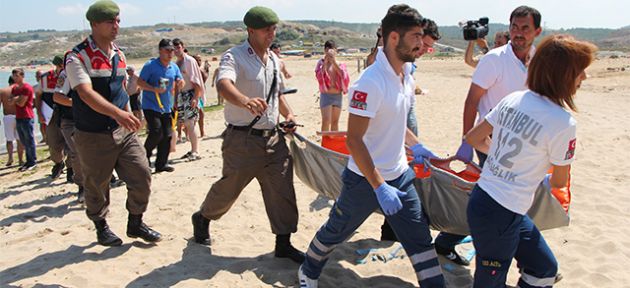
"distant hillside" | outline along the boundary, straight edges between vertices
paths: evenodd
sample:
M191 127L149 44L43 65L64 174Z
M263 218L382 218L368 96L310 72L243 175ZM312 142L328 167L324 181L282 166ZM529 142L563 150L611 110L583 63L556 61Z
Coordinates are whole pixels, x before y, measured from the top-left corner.
M228 21L226 22L206 22L187 24L174 24L162 23L150 26L140 26L121 29L117 42L124 50L128 58L142 58L155 57L157 53L157 44L161 38L182 38L191 53L201 53L218 55L230 47L240 43L246 39L245 27L241 21ZM307 52L320 50L325 40L334 39L341 48L360 48L364 51L374 45L376 40L375 33L379 24L375 23L348 23L333 21L307 20L281 22L278 28L276 38L285 49L301 49ZM17 33L0 33L0 66L32 65L49 62L55 54L60 54L70 49L88 35L88 31L60 31L42 29ZM630 26L620 29L598 29L578 28L543 31L543 35L551 33L568 33L580 39L592 41L603 50L630 51ZM439 27L442 38L439 42L445 45L462 48L468 44L463 40L462 31L457 25ZM508 25L490 23L488 40L491 44L495 32L508 30Z

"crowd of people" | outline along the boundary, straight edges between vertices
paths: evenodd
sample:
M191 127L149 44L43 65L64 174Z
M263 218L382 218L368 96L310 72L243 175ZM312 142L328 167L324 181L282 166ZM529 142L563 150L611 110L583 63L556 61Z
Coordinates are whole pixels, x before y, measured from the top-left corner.
M194 242L210 246L210 224L226 214L244 189L254 178L259 182L272 233L276 235L274 257L287 258L300 264L297 272L301 287L316 287L324 266L335 248L342 244L377 209L385 215L381 240L400 241L409 258L421 287L445 287L438 254L460 265L470 265L454 248L465 236L440 232L433 244L427 219L413 182L415 175L407 160L409 155L416 162L438 157L419 141L415 117L415 61L430 50L440 38L437 24L406 4L392 5L382 20L377 45L368 59L369 67L351 84L346 66L337 59L337 45L332 39L324 43L324 56L316 63L315 76L320 93L321 131L337 131L345 93L348 103L347 146L351 156L342 175L343 187L328 217L303 253L291 244L290 236L298 231L298 210L293 182L293 164L284 135L296 131L298 121L283 93L286 79L292 78L279 56L279 46L273 43L279 18L273 10L259 5L248 10L243 19L248 39L224 52L211 80L224 104L226 127L222 134L222 175L210 188L197 211L191 215ZM95 227L98 244L118 247L123 241L109 228L106 219L110 202L110 185L114 171L127 186L128 236L151 242L160 241L161 235L142 221L151 193L151 159L155 150L154 172L173 172L168 160L175 144L177 127L182 127L191 148L181 159L199 160L197 124L203 136L203 108L210 65L189 54L182 39L162 39L158 44L159 55L145 63L138 75L114 41L119 33L120 8L111 0L99 0L90 6L86 14L92 34L65 54L53 58L54 68L40 75L37 89L24 82L24 69L13 69L8 88L1 91L9 166L13 163L13 140L18 138L18 158L21 172L36 168L34 125L36 110L53 164L51 177L57 178L67 166L68 179L79 186L78 198ZM465 60L475 68L463 111L462 143L454 157L466 163L473 162L473 150L483 173L471 195L466 214L477 253L473 287L504 287L511 260L516 259L521 272L518 287L551 287L558 279L558 264L545 240L526 213L539 183L557 188L567 186L569 168L575 153L576 121L567 110L576 110L574 98L597 47L566 35L546 36L535 49L533 42L541 33L541 14L533 7L520 6L511 12L509 32L495 35L495 47L478 60ZM137 134L145 123L148 134L142 145Z

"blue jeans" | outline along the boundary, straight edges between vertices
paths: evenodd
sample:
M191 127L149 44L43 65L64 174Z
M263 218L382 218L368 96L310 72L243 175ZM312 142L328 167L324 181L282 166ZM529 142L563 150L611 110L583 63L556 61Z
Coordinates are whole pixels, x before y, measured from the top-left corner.
M472 191L467 208L467 216L476 251L476 268L474 276L474 287L490 288L495 287L506 287L505 282L512 259L516 259L521 270L521 275L517 286L525 288L534 287L552 287L554 283L558 264L552 252L539 231L528 216L515 213L505 208L491 197L477 185Z
M414 101L412 101L407 117L407 128L408 128L412 131L414 135L418 136L418 125L416 116L415 111L415 98L414 96Z
M305 275L312 279L317 279L335 247L349 238L352 234L366 219L373 212L380 207L372 187L365 178L345 168L342 175L343 187L340 195L331 210L328 221L319 229L309 246L302 268ZM438 262L437 255L431 244L431 237L427 221L423 214L420 201L413 185L415 174L412 169L408 169L405 173L398 178L387 183L408 194L400 199L404 207L396 214L386 217L409 257L421 287L444 287L444 279Z
M18 136L24 147L26 156L26 166L31 166L36 164L36 146L34 136L34 119L16 119L16 128Z

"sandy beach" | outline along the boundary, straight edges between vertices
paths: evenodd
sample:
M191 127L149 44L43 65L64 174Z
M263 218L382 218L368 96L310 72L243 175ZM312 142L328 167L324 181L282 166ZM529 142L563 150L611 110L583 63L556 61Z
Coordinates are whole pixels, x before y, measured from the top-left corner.
M211 184L221 177L221 133L224 128L223 111L206 112L205 124L207 136L200 143L201 160L190 162L174 162L175 172L154 174L150 204L143 220L163 235L163 241L153 245L125 237L127 214L125 208L126 190L124 186L112 190L108 223L124 242L121 247L104 247L97 244L94 226L85 215L84 208L76 202L76 185L65 183L65 175L52 182L49 177L51 161L44 161L35 172L17 173L17 167L0 169L0 287L298 287L297 273L298 265L289 260L273 258L274 241L265 212L259 185L255 180L248 185L230 211L220 220L211 222L212 247L201 246L192 241L191 214L198 209ZM587 71L590 77L582 85L577 96L578 141L576 159L572 168L571 226L542 232L557 258L564 278L556 287L630 287L630 275L624 267L630 259L630 195L626 190L630 185L628 176L630 151L630 99L630 58L598 59ZM416 107L421 141L442 157L454 154L460 142L463 105L473 70L464 64L461 58L444 59L428 58L418 60L417 83L427 94L418 96ZM368 260L363 264L357 264L357 249L378 248L389 253L400 244L378 241L383 217L374 213L345 245L341 245L332 256L320 279L320 287L414 287L418 285L408 258L396 258L386 262ZM316 141L315 131L319 130L320 113L317 98L317 84L313 73L316 59L285 58L287 67L294 77L288 80L287 86L298 88L298 93L286 96L302 126L297 132ZM295 185L300 216L298 232L292 236L292 243L303 252L317 230L326 219L332 202L319 196L296 177ZM441 257L440 261L449 287L471 287L475 265L460 267ZM357 78L356 59L346 58L352 81ZM189 150L189 143L177 144L177 151L170 158L177 159ZM508 285L515 285L519 275L514 262L508 278ZM207 103L216 104L216 92L208 86ZM343 109L341 128L347 125L347 109ZM470 249L473 245L465 244L457 249ZM212 62L212 71L219 62Z

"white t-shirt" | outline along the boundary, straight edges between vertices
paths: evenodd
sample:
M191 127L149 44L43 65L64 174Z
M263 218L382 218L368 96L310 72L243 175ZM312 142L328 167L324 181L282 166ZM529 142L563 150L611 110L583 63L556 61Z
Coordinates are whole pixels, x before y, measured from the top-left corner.
M479 115L477 119L477 123L481 122L485 117L504 97L513 92L527 89L526 83L527 75L527 67L522 61L517 58L512 49L511 41L508 44L491 50L480 60L472 77L472 82L482 88L487 90L486 94L482 96L477 107ZM535 48L533 45L530 49L528 59L532 58L535 52Z
M369 125L363 139L376 169L386 181L393 180L402 175L409 167L407 163L404 145L406 129L406 117L414 94L415 82L408 69L404 69L404 85L401 79L394 71L380 47L374 64L368 67L349 89L349 113L364 117L370 118ZM348 169L363 176L351 155L348 164Z
M529 209L533 201L536 189L552 165L563 166L571 164L574 159L576 143L576 120L564 109L550 100L530 90L514 92L507 96L486 116L486 120L493 126L493 138L487 158L478 185L484 190L496 201L509 210L524 215Z

